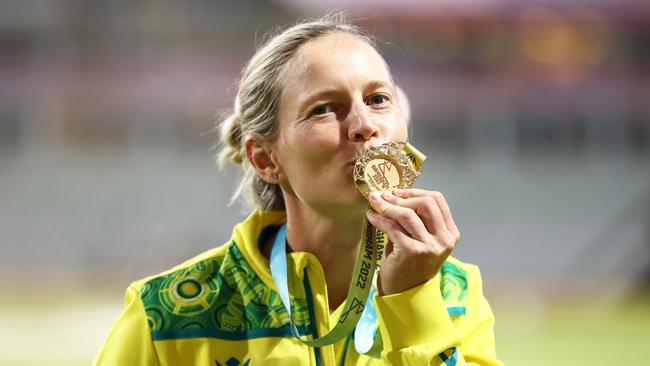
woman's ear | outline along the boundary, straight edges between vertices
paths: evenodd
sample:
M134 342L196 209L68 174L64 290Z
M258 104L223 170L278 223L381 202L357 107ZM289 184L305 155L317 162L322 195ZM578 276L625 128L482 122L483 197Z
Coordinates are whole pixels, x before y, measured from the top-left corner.
M273 152L269 143L263 140L258 136L254 134L249 134L244 140L246 157L257 173L262 179L268 183L275 184L279 184L281 177L281 168L274 157Z

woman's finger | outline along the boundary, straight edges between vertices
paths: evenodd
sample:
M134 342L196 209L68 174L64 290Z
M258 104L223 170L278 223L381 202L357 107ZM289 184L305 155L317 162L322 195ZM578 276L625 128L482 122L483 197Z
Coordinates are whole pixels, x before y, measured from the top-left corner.
M380 215L372 210L368 210L367 215L368 221L376 228L385 233L388 239L388 245L385 247L384 258L391 254L394 248L393 243L397 242L401 243L410 238L405 229L395 221L389 218Z
M448 229L458 241L460 238L460 233L452 215L451 210L444 196L439 191L431 191L412 188L403 190L399 189L393 191L394 195L402 198L427 197L425 196L432 197L437 203L446 225Z
M416 240L425 241L428 237L430 235L421 219L417 215L414 210L406 207L395 205L387 201L377 192L373 192L369 197L370 204L373 210L380 215L393 220L397 223Z
M449 229L447 225L437 201L432 197L428 195L408 198L401 198L384 191L383 197L389 202L395 205L411 208L421 218L429 233L434 235L449 231Z

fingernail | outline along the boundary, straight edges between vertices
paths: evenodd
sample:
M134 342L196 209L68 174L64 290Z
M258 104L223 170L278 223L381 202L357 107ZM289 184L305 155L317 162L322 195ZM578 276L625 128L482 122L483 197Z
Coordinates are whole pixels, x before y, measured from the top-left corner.
M404 193L406 191L402 189L394 189L393 192L393 194L400 195Z
M369 196L370 199L374 201L378 201L380 200L379 193L375 192L372 192Z

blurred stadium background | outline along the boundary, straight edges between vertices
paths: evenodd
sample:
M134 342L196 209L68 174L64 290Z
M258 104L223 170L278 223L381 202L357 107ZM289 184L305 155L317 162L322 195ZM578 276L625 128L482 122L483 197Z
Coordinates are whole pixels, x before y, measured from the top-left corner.
M238 72L268 30L336 8L347 10L352 19L382 40L381 50L413 103L412 141L429 156L419 186L444 191L464 236L454 255L481 266L486 292L497 318L497 345L500 356L508 365L589 365L650 364L650 93L650 2L629 0L534 0L338 1L333 0L195 1L4 0L0 2L0 339L0 365L88 365L122 306L123 291L130 281L156 273L227 240L233 225L244 217L239 207L226 207L237 176L218 172L212 160L214 114L233 103Z

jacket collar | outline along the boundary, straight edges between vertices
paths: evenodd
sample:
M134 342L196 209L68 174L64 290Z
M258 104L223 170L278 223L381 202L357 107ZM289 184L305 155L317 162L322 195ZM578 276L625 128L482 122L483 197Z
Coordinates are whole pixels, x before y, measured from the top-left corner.
M279 226L286 222L286 211L263 211L257 208L246 220L235 226L233 231L232 240L242 254L244 258L263 282L269 287L277 291L275 284L271 275L269 261L261 251L263 240L267 239L270 235L275 235ZM302 278L303 269L310 264L316 269L317 266L322 274L322 269L317 259L313 254L306 252L292 252L288 254L289 272L297 275ZM294 267L292 272L290 267Z

